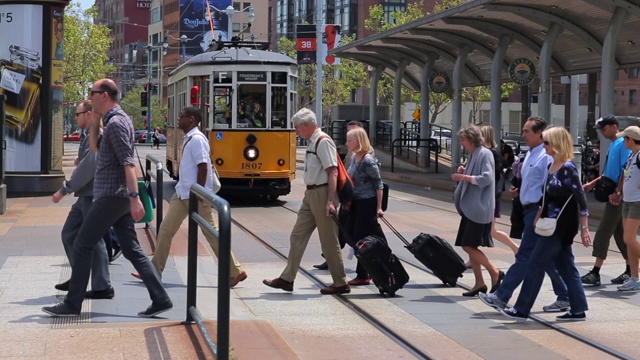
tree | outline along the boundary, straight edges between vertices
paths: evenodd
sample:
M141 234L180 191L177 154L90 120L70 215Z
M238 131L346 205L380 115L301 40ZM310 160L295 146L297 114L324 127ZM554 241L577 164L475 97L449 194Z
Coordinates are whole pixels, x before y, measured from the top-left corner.
M112 42L111 31L107 26L95 24L94 20L98 15L96 6L83 11L78 3L72 3L65 9L64 22L64 44L63 48L64 60L64 101L77 101L86 98L88 88L95 81L105 77L109 73L115 71L115 66L108 64L109 58L107 54Z
M141 111L147 111L146 107L142 108L140 105L141 93L144 89L141 87L135 87L130 90L120 102L120 104L124 111L131 117L135 129L144 129L147 124L146 117L142 115ZM152 115L152 128L164 129L165 127L166 117L168 113L167 108L161 105L158 96L150 96L147 98L151 101Z
M471 102L472 106L470 122L475 124L479 123L478 119L478 115L483 103L491 100L491 86L477 86L475 87L468 87L463 89L462 96L462 100ZM507 98L513 91L516 85L512 82L509 82L501 84L501 98Z

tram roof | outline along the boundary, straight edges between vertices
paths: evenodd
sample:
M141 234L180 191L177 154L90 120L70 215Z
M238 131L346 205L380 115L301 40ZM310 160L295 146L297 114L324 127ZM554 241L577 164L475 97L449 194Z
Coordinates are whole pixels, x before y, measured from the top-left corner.
M471 49L462 73L462 83L464 87L490 84L493 57L502 35L507 35L511 38L502 67L502 79L509 82L508 67L513 60L523 57L528 58L537 66L547 31L552 23L560 25L562 29L553 49L550 72L552 76L579 74L600 71L604 40L614 13L617 7L623 8L628 14L618 34L615 51L614 68L621 68L640 66L640 39L636 36L640 25L640 0L480 0L471 0L463 4L403 25L350 43L332 50L328 54L356 60L375 67L383 66L387 74L395 77L400 61L405 58L411 62L406 67L403 83L415 90L419 90L422 71L429 54L439 55L434 64L434 70L452 74L458 52L465 44Z
M216 65L239 64L268 64L291 65L297 65L296 61L285 55L280 53L244 47L238 48L227 48L220 50L206 52L196 55L174 70L169 74L171 75L179 71L186 66L203 65Z

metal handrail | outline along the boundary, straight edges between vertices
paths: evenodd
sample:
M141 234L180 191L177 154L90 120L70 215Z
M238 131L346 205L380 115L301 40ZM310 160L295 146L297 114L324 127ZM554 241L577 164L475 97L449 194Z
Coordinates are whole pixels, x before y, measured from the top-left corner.
M409 156L409 152L412 148L416 155L416 159L418 158L419 150L422 148L426 148L426 160L427 166L430 166L430 162L431 160L430 155L433 150L435 154L435 172L438 173L438 156L441 150L436 139L430 138L426 139L422 138L399 138L395 139L391 142L391 172L394 172L395 149L399 148L401 153L403 148L407 148L407 157ZM411 145L412 141L416 143L416 145ZM426 146L421 144L426 142Z
M228 202L214 193L198 184L193 184L190 189L189 202L188 247L187 301L187 313L185 323L196 323L207 343L217 360L229 360L229 354L230 280L231 244L231 223L230 206ZM217 321L217 345L213 341L206 330L201 316L197 310L196 304L197 286L197 250L198 246L197 225L202 229L203 233L211 235L217 239L219 244L218 265L218 298ZM212 206L218 214L218 231L203 218L198 213L198 204L201 200L205 206Z
M162 161L158 156L149 154L146 155L145 170L146 175L152 177L156 182L156 237L159 232L160 226L163 220L163 172L168 172L164 167ZM151 170L151 162L155 163L156 169L155 175ZM145 223L145 227L149 227L149 223Z

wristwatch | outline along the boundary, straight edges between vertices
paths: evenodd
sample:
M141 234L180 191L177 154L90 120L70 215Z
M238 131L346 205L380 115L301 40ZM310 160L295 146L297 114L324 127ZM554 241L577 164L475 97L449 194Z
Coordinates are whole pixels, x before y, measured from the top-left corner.
M129 192L128 195L129 197L134 198L138 197L139 195L139 193L137 192Z

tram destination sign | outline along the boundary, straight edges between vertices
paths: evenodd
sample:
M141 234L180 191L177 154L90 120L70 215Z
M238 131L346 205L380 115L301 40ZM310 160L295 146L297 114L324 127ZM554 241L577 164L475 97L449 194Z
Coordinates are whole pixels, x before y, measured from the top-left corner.
M238 72L237 75L237 80L240 82L266 82L267 77L266 76L266 72Z
M523 86L529 85L535 79L536 73L536 69L533 63L529 59L525 58L518 58L513 61L508 69L509 78L517 84Z

